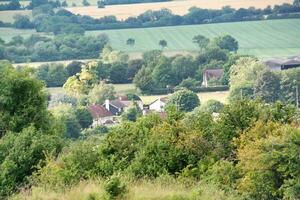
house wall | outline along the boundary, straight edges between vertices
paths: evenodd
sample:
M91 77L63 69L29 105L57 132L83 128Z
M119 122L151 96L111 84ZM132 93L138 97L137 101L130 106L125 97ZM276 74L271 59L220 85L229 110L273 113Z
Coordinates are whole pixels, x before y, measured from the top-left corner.
M108 120L114 121L114 116L107 116L109 117L104 117L96 119L93 120L92 127L94 127L102 125Z
M149 110L153 110L159 112L164 112L165 103L159 100L156 101L149 105Z

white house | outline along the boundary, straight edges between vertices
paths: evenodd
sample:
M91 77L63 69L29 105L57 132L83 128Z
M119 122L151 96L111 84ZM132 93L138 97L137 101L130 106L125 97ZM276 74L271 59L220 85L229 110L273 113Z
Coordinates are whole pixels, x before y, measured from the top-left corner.
M160 98L156 100L150 104L149 105L149 110L152 111L160 112L164 112L164 109L166 104L168 100L168 97L162 97L164 98Z

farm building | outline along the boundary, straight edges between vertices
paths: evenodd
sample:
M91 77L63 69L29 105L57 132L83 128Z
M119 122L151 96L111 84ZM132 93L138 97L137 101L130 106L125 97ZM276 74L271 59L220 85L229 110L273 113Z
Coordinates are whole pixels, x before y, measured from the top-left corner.
M287 69L300 67L300 56L295 56L287 59L272 59L265 61L265 64L272 70L285 70Z
M213 80L218 80L222 77L224 72L223 69L206 69L203 73L203 80L202 84L204 87L208 87L209 85L209 81L215 79Z

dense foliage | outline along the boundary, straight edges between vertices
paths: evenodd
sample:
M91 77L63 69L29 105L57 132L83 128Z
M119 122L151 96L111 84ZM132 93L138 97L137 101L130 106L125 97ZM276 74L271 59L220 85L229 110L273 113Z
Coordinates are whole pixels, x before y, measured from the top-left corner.
M300 69L298 68L291 69L279 71L273 71L265 66L266 65L254 58L245 57L238 60L230 69L230 100L234 101L234 100L242 98L260 98L267 102L275 102L280 100L292 104L297 105L297 98L300 104L299 98L300 78L299 80L300 73Z
M44 61L61 60L76 59L97 58L99 54L108 41L108 37L105 35L100 35L96 37L88 36L83 36L79 34L62 34L52 38L36 35L32 35L28 38L24 39L24 38L20 36L14 36L10 42L4 44L0 44L0 52L3 51L0 55L0 59L5 59L16 62Z

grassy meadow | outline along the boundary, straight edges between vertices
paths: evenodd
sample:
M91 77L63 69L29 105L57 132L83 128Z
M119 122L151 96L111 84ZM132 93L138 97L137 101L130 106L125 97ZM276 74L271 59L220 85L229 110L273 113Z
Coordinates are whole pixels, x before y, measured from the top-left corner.
M88 31L86 35L96 35L102 33L106 33L110 38L112 47L116 49L128 52L141 52L161 48L158 44L159 40L164 39L168 42L168 46L163 51L195 51L199 49L197 47L192 41L193 36L200 34L210 38L225 34L230 34L238 40L239 44L239 53L244 54L254 55L260 58L277 57L284 57L300 53L300 39L299 35L300 29L300 19L286 19L284 20L277 20L257 21L247 22L225 23L201 25L193 25L151 28L129 29L118 30L96 31ZM133 47L126 45L126 40L129 38L135 38L135 45Z
M19 35L25 38L26 38L33 34L41 34L46 35L42 33L38 33L33 29L22 29L6 28L0 28L0 38L7 42L9 42L14 36L18 36Z
M94 6L85 7L81 6L83 2L80 0L67 0L70 7L74 2L78 7L72 7L67 9L72 12L77 14L88 15L93 17L98 18L109 15L115 15L119 19L125 19L131 16L136 16L148 10L159 10L165 8L170 9L174 14L183 15L187 13L190 8L194 6L197 7L215 9L219 9L225 6L229 5L234 8L246 8L250 7L263 8L267 7L269 5L278 5L284 3L292 3L292 0L263 0L265 1L257 0L245 0L241 1L225 0L219 1L221 0L178 0L167 2L146 3L136 4L113 5L100 9L96 6L97 4L97 0L88 0L89 3Z

